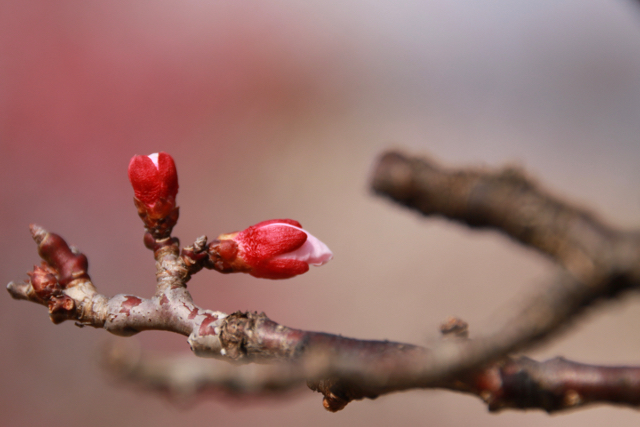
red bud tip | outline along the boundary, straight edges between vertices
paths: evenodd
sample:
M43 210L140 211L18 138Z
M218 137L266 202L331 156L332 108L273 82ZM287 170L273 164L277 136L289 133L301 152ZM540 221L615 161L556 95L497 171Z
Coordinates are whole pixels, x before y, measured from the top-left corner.
M170 155L164 152L160 152L145 156L137 155L132 158L129 165L128 172L129 178L134 190L135 197L151 211L158 204L163 205L170 204L172 209L175 205L175 200L178 190L178 181L177 172L174 161ZM171 210L167 208L167 212Z

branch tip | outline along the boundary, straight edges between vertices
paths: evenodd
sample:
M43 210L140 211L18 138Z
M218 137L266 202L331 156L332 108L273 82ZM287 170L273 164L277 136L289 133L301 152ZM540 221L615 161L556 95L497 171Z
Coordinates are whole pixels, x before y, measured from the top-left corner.
M40 245L45 238L48 233L44 228L36 224L30 224L29 227L32 237L38 246L39 245Z

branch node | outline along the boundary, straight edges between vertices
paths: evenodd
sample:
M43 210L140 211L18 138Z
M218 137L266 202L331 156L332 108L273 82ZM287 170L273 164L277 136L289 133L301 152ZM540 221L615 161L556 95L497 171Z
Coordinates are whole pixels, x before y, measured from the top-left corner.
M469 327L468 323L461 319L453 316L450 316L445 322L440 325L440 331L444 338L469 339Z

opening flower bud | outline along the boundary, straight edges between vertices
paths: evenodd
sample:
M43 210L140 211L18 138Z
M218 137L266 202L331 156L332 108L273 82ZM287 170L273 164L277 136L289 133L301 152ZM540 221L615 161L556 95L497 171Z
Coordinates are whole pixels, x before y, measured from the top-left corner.
M290 219L266 220L237 233L225 234L218 237L219 242L218 247L222 250L224 241L233 241L237 247L237 251L230 252L226 250L219 253L220 258L234 271L240 271L247 272L255 277L273 279L285 279L304 273L309 270L309 265L320 266L332 259L333 254L325 244L302 228L299 222Z

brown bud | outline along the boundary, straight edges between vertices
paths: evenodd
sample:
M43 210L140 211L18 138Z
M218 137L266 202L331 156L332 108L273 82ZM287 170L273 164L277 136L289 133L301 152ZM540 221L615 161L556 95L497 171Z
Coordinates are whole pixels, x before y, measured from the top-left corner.
M188 267L195 265L202 264L203 261L208 258L208 254L205 252L197 252L191 247L187 247L182 250L181 256L183 260Z
M75 301L67 295L61 295L52 297L48 305L50 317L52 321L56 324L60 323L72 317L73 313L75 310Z
M190 246L183 248L180 255L190 275L192 275L200 271L208 261L209 255L207 252L208 247L207 244L207 236L203 235L196 239L196 241Z
M34 239L38 245L38 251L42 259L45 261L58 272L58 280L63 289L68 283L75 279L82 278L89 278L87 271L88 269L88 262L85 254L73 252L63 238L58 235L46 231L40 227L32 224L30 227Z
M48 268L44 268L39 266L35 266L33 272L27 273L30 277L33 289L38 298L44 301L49 301L51 297L62 295L62 290L55 275Z

